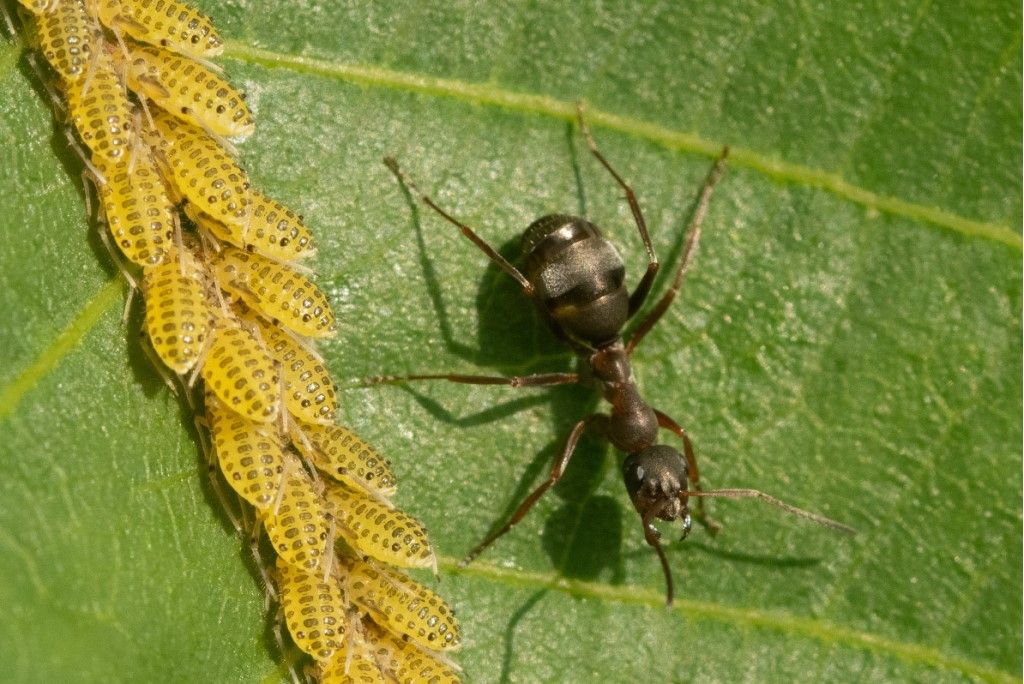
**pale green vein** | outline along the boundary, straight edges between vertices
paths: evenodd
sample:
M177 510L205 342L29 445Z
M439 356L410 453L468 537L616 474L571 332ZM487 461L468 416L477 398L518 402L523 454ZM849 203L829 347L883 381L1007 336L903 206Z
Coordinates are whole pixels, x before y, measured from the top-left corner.
M547 96L505 90L492 84L474 83L397 71L379 67L334 62L251 47L235 41L226 41L226 56L271 68L280 68L338 79L366 86L392 88L558 118L569 121L576 117L576 104ZM1022 249L1022 238L1008 226L970 219L943 209L878 194L849 182L837 174L772 158L751 149L731 147L730 165L755 170L778 182L822 189L871 210L935 225L966 236L985 238L1018 249ZM724 146L722 142L709 140L695 134L678 131L644 120L588 108L588 120L593 124L657 143L671 150L699 154L710 157L716 156Z
M122 294L125 285L119 277L108 282L81 310L75 318L37 358L9 384L0 390L0 419L7 417L17 406L24 395L58 364L94 326L100 317Z
M1020 682L1020 678L1002 670L984 665L968 659L948 655L936 649L917 644L896 641L829 622L750 608L733 607L715 603L676 599L673 609L690 619L706 619L747 627L768 629L786 634L802 636L817 640L827 645L839 645L892 656L915 665L923 665L956 672L984 681L1005 683ZM575 580L556 575L513 570L481 562L462 568L457 558L439 557L439 566L448 573L480 578L532 589L545 588L582 598L594 598L602 601L660 607L664 605L664 595L658 591L628 586L618 586Z

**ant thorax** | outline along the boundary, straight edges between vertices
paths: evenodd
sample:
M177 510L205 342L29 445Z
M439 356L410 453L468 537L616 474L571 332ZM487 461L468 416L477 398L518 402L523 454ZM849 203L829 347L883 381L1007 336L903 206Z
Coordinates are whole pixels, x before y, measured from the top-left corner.
M567 215L548 215L537 220L526 229L523 239L524 275L534 290L534 301L566 336L590 348L600 348L616 340L628 317L629 309L629 294L624 285L625 271L623 261L612 243L605 239L597 227L585 219Z

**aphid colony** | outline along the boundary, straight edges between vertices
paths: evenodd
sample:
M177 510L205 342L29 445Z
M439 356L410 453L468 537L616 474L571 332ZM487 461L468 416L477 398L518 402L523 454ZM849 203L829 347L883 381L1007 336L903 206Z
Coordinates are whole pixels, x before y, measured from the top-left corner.
M284 620L295 643L315 660L314 675L323 682L453 682L459 678L443 654L460 645L459 629L451 609L440 597L396 568L427 568L437 564L423 525L390 504L396 482L388 462L351 431L334 423L338 403L333 380L310 341L334 336L335 320L326 296L294 262L315 253L313 238L300 216L255 190L220 136L245 137L255 128L244 98L207 60L223 51L222 41L206 15L172 0L19 0L26 8L27 35L57 73L56 86L66 103L67 115L88 150L81 153L97 189L113 242L124 257L142 269L141 288L146 307L145 330L155 355L180 378L189 396L199 377L204 383L206 423L212 437L212 458L233 490L255 510L256 533L262 525L277 555L274 576Z

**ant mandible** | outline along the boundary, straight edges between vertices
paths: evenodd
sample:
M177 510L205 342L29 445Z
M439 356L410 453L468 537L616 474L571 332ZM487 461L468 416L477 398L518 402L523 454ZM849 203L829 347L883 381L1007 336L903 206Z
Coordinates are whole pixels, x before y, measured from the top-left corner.
M577 216L557 214L540 217L525 230L522 241L523 271L517 269L467 226L442 209L407 177L393 158L383 160L399 181L416 192L425 204L453 224L496 265L519 283L525 295L541 310L556 333L584 362L584 373L548 373L509 377L454 374L425 374L375 377L374 382L390 383L437 379L468 384L538 387L588 382L597 386L611 407L610 414L594 413L576 422L547 479L521 501L508 522L477 545L462 562L466 565L519 522L564 473L584 432L589 428L605 436L618 449L627 454L622 467L625 486L641 519L645 540L658 554L665 578L667 606L673 602L673 578L653 519L682 520L682 539L690 532L689 496L697 498L697 516L713 534L720 528L704 511L702 497L755 497L805 519L853 535L853 528L790 505L760 491L751 489L702 490L693 444L684 429L669 416L648 404L641 396L633 378L630 357L645 336L658 323L677 296L696 251L713 188L723 173L729 149L724 148L705 179L690 225L680 261L668 290L624 342L620 331L645 304L659 266L636 194L599 150L584 119L582 104L578 109L579 126L593 155L623 190L649 258L646 272L631 294L625 288L625 268L619 253L594 224ZM656 442L659 428L670 430L682 440L683 451Z

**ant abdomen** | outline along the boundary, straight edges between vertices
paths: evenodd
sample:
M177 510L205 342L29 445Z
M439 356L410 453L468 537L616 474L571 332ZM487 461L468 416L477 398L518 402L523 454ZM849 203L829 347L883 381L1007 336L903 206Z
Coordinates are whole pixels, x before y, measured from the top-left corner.
M629 315L629 294L624 285L625 267L617 251L594 224L579 217L555 214L542 217L528 226L523 237L524 275L533 287L536 299L559 327L572 338L596 347L615 340Z

